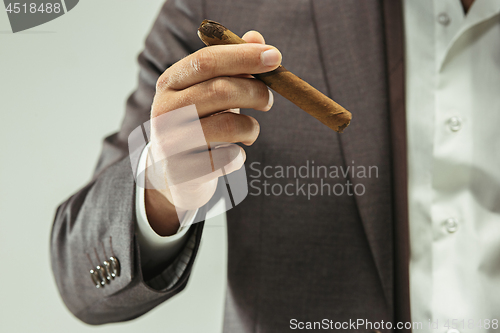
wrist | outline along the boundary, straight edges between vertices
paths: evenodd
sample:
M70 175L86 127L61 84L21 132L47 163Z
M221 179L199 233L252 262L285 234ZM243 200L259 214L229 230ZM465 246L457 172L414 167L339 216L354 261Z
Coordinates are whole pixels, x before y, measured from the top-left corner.
M185 216L186 211L178 209L159 191L154 189L145 189L145 205L147 218L152 229L160 236L170 236L176 234L180 226L180 221Z

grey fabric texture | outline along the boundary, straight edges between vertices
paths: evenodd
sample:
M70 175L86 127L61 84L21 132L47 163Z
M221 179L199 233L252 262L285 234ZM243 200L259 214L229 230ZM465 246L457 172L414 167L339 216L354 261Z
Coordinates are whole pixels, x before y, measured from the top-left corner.
M334 132L276 93L273 109L267 113L243 109L242 113L255 117L261 125L261 134L256 143L247 149L247 174L254 174L248 167L257 161L262 166L302 166L307 163L325 166L377 166L378 177L362 178L354 176L324 179L331 185L362 184L365 189L364 195L319 195L309 198L303 195L250 195L238 206L228 212L228 281L223 332L289 332L292 318L302 321L320 321L326 319L343 322L360 318L373 322L394 321L394 252L391 144L383 12L380 1L308 0L267 1L195 0L168 0L162 9L146 41L145 49L139 57L140 71L138 88L128 99L125 117L119 132L106 138L95 174L91 182L60 206L56 214L51 241L52 265L58 288L66 305L81 320L93 324L128 320L141 315L182 290L186 284L202 233L203 222L192 227L191 255L181 259L188 262L177 282L156 283L176 269L176 263L166 263L147 285L141 272L137 246L134 240L135 229L134 184L131 167L127 159L127 136L133 129L148 120L157 77L170 65L203 46L196 33L199 23L206 18L220 22L239 35L251 29L263 33L267 43L276 46L282 52L284 66L351 111L354 119L343 135ZM93 287L87 272L91 267L86 255L107 242L112 236L113 250L122 263L122 276L101 291ZM272 183L283 187L297 180L288 178L272 178ZM319 178L298 180L308 183L319 183Z
M51 255L52 267L57 286L67 307L77 317L88 324L98 324L128 320L139 316L182 290L186 284L195 255L190 256L184 272L174 285L168 288L169 281L159 287L157 279L150 282L161 290L154 289L145 281L140 263L139 248L135 239L135 185L131 166L128 156L127 138L132 130L150 119L150 109L155 91L156 80L168 66L202 46L196 35L197 19L191 17L192 13L183 12L184 8L178 8L176 3L167 1L162 9L146 41L144 50L139 56L140 71L137 90L127 99L126 112L119 132L108 137L104 141L102 151L92 180L58 208L51 234ZM97 290L90 279L89 271L104 260L112 252L121 262L121 275L103 288ZM196 254L204 223L198 223L191 229L195 242L192 254ZM164 276L175 267L181 261L176 260L172 263L165 263ZM110 236L112 240L112 250L109 244ZM201 8L201 3L194 6ZM163 274L161 268L158 274Z

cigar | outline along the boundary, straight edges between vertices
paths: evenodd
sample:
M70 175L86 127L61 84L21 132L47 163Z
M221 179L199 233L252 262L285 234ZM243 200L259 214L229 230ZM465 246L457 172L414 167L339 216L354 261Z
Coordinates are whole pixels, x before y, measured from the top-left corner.
M280 65L279 67L272 71L260 74L251 74L257 79L261 80L269 87L330 128L340 133L348 126L352 117L351 113L331 99ZM215 45L238 44L247 43L238 36L222 25L214 21L208 20L204 20L201 24L198 30L198 35L203 42L208 46Z

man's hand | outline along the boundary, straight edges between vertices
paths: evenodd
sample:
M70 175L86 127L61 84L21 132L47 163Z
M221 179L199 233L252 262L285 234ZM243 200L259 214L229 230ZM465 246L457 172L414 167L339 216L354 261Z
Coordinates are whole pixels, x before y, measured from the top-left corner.
M281 62L281 55L277 49L265 44L264 38L257 32L251 30L242 37L249 44L211 46L202 49L177 62L165 71L157 81L156 92L152 107L151 122L151 147L152 159L159 162L147 168L146 179L149 184L163 184L146 190L146 212L151 226L159 235L166 236L174 234L179 226L179 220L183 211L196 209L207 203L215 192L218 177L223 175L219 168L223 165L226 175L241 168L245 160L245 152L241 147L234 145L215 147L209 145L214 142L253 144L260 132L260 127L255 118L245 115L239 114L239 108L251 108L267 112L273 104L273 95L265 84L252 78L249 73L256 74L270 71L278 67ZM196 106L200 124L209 147L213 166L215 160L219 171L201 174L198 166L203 158L202 153L194 151L169 158L165 152L171 148L188 147L193 138L188 124L183 128L166 131L159 120L167 113L193 104Z

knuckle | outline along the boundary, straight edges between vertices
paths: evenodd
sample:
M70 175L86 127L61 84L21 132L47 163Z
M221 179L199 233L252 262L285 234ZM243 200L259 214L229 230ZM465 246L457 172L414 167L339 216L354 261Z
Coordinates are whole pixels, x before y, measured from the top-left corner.
M162 91L166 89L170 86L170 76L165 72L160 76L156 82L156 86L155 88L157 92Z
M253 95L252 97L260 103L262 103L262 106L266 106L268 104L269 98L269 92L267 87L264 83L257 81L257 86L255 86L253 90L252 88Z
M232 100L233 96L232 86L230 82L227 78L221 78L223 77L213 80L210 89L210 96L218 100L221 100L228 101Z
M243 68L247 68L250 61L249 60L249 55L247 51L244 48L240 48L236 50L233 55L234 62L239 66Z
M220 114L219 126L219 130L227 136L230 137L234 137L238 132L238 123L236 119L237 117L238 116L230 113Z
M194 74L199 74L204 73L213 74L215 66L215 58L212 52L206 48L200 51L193 56L190 61L190 66L192 67Z
M248 69L251 68L256 67L260 62L260 52L255 47L254 49L253 45L250 47L242 47L237 49L234 56L237 63L244 68ZM247 46L249 45L244 45Z
M248 52L248 50L242 49L238 49L233 55L233 61L238 67L242 73L249 73L249 75L252 71L252 68L256 67L255 64L254 58L255 58L252 52Z

